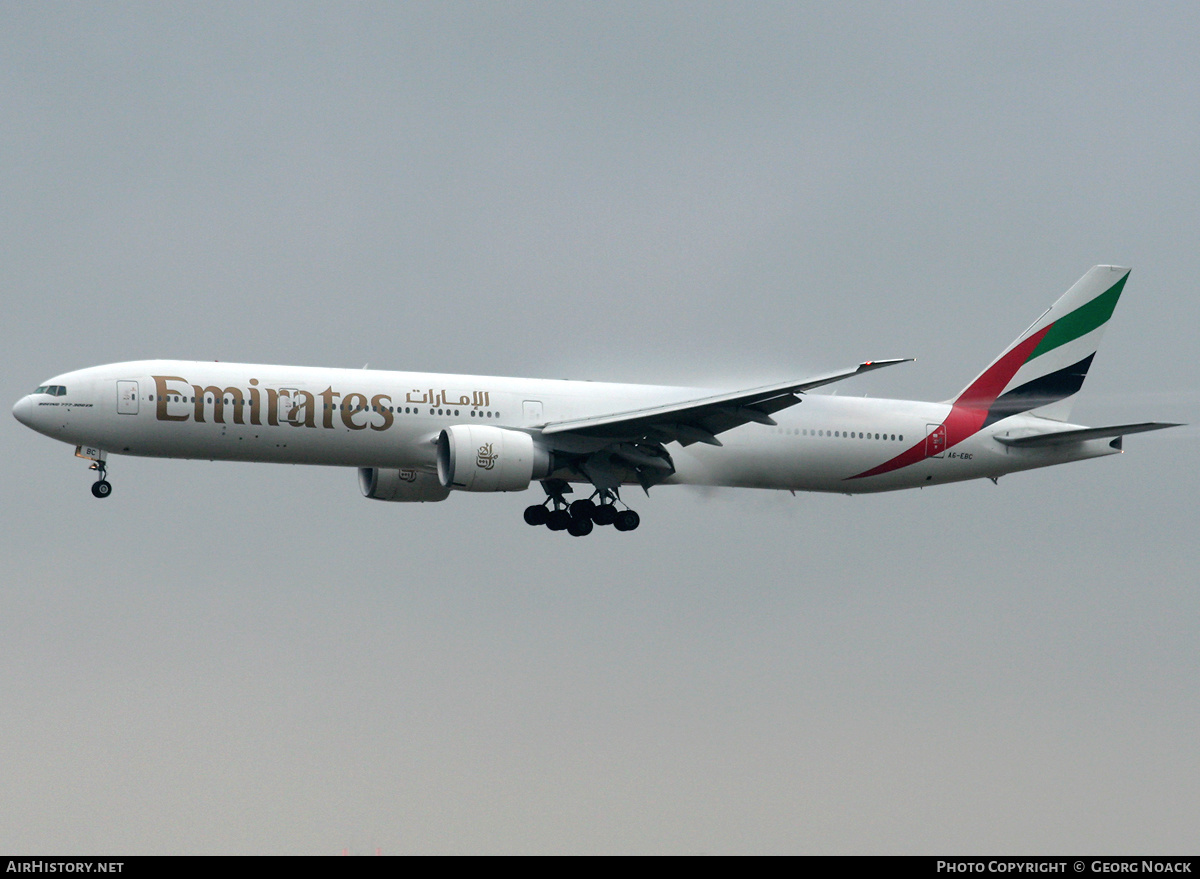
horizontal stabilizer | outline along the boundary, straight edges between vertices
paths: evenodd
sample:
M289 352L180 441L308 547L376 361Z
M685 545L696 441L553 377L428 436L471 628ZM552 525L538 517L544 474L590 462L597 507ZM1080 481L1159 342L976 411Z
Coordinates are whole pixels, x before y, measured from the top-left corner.
M1052 432L1013 438L1002 436L996 436L997 441L1012 447L1023 448L1044 447L1062 445L1112 437L1118 437L1130 434L1164 429L1182 425L1175 423L1163 423L1147 422L1141 423Z

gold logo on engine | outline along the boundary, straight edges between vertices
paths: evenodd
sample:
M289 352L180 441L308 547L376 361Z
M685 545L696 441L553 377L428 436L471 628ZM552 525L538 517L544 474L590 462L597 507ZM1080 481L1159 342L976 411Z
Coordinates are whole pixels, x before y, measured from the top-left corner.
M477 454L476 466L484 470L492 470L499 455L493 451L493 443L485 443L479 447Z

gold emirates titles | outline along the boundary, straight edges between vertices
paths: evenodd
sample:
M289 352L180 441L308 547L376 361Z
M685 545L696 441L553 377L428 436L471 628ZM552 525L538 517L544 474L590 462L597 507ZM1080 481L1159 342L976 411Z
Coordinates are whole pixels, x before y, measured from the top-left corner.
M247 424L244 401L249 400L249 425L262 425L264 393L266 397L266 423L272 427L284 423L297 427L333 429L336 413L345 429L386 431L394 423L392 395L386 394L341 393L329 387L319 394L297 389L259 388L257 378L248 379L248 388L191 385L184 377L154 375L156 420L171 422L206 422L206 405L212 405L212 422L225 424L225 406L231 407L233 424ZM415 389L406 395L405 402L419 405L481 408L490 406L490 391L477 391L453 399L444 390L439 393L430 388L426 393ZM322 401L320 425L317 424L318 397ZM383 416L379 424L370 419L371 412ZM280 418L281 401L285 402L284 418ZM367 415L361 423L354 419L360 415ZM231 403L226 402L227 395L234 397ZM205 403L211 393L211 403Z

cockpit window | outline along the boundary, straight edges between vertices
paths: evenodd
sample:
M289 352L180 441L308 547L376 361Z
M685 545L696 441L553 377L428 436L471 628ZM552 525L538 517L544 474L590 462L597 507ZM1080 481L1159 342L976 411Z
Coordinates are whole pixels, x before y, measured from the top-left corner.
M66 396L66 390L65 386L54 386L56 396Z
M33 393L36 394L48 393L48 386L38 386Z
M46 385L48 386L40 386L34 390L33 394L45 394L55 396L66 396L66 390L65 386Z

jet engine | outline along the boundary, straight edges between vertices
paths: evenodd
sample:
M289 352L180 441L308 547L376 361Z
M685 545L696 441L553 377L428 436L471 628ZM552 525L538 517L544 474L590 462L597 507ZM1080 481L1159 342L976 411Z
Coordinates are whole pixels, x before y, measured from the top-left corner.
M443 488L470 491L522 491L535 479L548 476L553 469L549 451L537 445L529 434L519 431L484 425L456 425L443 430L437 440L437 462L438 480Z
M400 502L435 502L445 500L449 494L449 490L443 487L434 474L411 469L360 468L358 472L361 492L364 496L371 499Z

